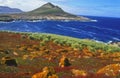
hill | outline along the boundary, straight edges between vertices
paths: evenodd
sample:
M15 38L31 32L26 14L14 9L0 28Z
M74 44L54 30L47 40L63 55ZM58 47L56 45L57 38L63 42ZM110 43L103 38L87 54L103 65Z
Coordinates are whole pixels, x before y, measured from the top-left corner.
M27 13L27 14L34 15L47 15L60 16L76 16L71 14L70 14L61 9L59 6L56 6L51 3L46 3L48 4L45 4L42 6L32 11L28 12Z
M66 12L58 6L55 5L51 3L47 3L38 8L29 12L24 13L23 15L27 16L27 19L31 19L32 16L32 19L42 19L45 20L43 19L48 20L75 20L86 21L90 21L90 19L85 17L79 16L74 15ZM25 18L26 20L26 17Z
M58 6L54 5L51 3L47 3L42 6L34 10L28 12L13 14L6 14L6 16L10 15L8 16L15 20L73 20L77 21L75 20L80 21L91 21L91 19L81 16L77 16L66 12L63 10Z
M16 8L12 8L5 6L0 6L0 13L4 14L11 13L20 13L24 11L21 10Z

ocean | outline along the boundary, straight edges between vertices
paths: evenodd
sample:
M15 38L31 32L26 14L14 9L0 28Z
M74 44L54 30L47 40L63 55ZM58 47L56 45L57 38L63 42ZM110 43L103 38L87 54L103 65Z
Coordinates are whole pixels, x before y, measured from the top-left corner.
M71 21L67 21L69 20L63 21L44 21L46 20L40 21L42 20L34 21L21 21L5 22L0 22L0 30L16 31L19 32L34 32L45 33L49 33L61 35L73 37L83 39L90 39L98 41L107 42L111 42L111 41L115 42L116 41L120 41L120 18L101 17L95 17L87 16L92 19L97 20L96 22L87 22Z

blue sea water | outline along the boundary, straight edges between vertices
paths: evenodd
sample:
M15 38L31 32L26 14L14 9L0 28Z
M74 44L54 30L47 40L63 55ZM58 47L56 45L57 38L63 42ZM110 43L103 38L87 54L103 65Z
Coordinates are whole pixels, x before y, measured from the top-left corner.
M8 23L4 22L0 22L0 30L19 31L17 32L32 32L49 33L63 35L73 37L85 39L88 38L86 39L91 39L104 42L115 41L120 41L120 18L97 17L88 17L93 19L98 21L96 22L87 22L71 21L22 21L6 22Z

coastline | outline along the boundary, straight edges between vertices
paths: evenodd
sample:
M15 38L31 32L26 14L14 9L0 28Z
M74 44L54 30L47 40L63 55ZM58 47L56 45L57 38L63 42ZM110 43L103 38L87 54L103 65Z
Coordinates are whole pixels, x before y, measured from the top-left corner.
M0 15L1 18L0 21L7 22L16 21L20 20L31 21L44 20L48 21L46 20L54 21L74 21L87 22L97 22L97 20L93 20L85 17L80 16L82 17L77 16L79 17L75 16L77 17L68 17L54 16L33 16L19 15Z

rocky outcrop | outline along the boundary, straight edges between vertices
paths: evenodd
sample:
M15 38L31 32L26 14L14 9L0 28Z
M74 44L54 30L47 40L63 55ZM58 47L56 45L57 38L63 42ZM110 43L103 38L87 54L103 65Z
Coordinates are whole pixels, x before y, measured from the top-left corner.
M16 60L10 57L3 57L1 60L1 64L4 64L8 66L17 66L17 64Z
M60 58L59 66L62 67L66 67L71 65L68 58L67 58L63 55L61 59Z
M30 16L31 15L11 15L12 18L14 18L14 20L28 20L32 21L37 20L61 20L65 21L63 20L68 21L66 20L71 21L84 21L82 22L92 21L88 18L82 17L83 16L79 17L73 17L61 16L47 15L46 16L38 15L39 16L34 15Z
M14 20L11 16L7 15L0 15L0 21L9 22Z

